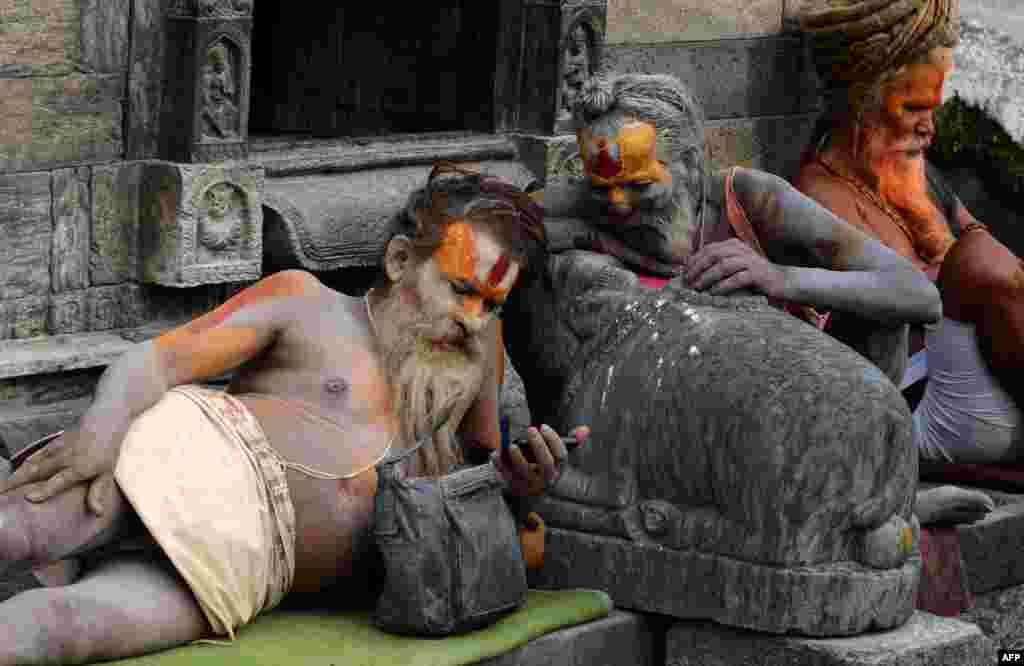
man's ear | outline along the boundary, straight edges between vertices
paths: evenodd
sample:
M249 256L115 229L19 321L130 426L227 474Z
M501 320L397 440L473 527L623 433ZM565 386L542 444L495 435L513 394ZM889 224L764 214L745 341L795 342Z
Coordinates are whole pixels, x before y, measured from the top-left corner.
M384 260L384 268L390 282L396 283L401 281L412 267L415 259L415 251L410 239L406 236L400 234L393 236L387 245Z

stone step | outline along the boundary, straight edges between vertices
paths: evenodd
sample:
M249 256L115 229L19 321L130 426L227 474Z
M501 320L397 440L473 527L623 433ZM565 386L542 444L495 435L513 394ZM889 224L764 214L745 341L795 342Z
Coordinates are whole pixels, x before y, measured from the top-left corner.
M957 619L941 617L916 611L904 626L897 629L851 637L821 639L775 636L730 628L711 623L682 621L675 624L668 630L665 666L883 666L985 666L996 663L996 647L977 626Z
M962 556L969 587L974 594L978 595L1024 584L1024 557L1020 557L1024 549L1024 501L999 506L982 520L970 525L961 525L957 527L960 538Z
M959 619L977 624L988 637L999 647L1005 649L1024 649L1024 584L996 590L975 596L975 606L960 615Z
M665 638L665 623L657 617L615 609L608 617L553 632L540 637L521 647L497 657L477 662L481 666L662 666L663 647Z

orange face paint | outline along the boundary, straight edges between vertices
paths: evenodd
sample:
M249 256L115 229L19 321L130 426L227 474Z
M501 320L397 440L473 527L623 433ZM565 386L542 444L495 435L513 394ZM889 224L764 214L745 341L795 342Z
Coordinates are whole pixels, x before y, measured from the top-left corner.
M951 68L948 64L919 63L911 65L896 78L884 85L883 94L886 110L897 117L910 112L936 109L942 103L942 93L945 79Z
M483 276L480 264L480 249L475 230L469 222L457 221L449 224L446 228L443 242L434 255L439 269L448 278L471 289L475 293L461 294L463 311L477 318L483 314L484 299L500 304L505 301L512 285L506 284L512 264L511 260L504 254L499 255L487 270L487 275Z
M611 137L595 134L587 127L578 131L578 140L585 173L594 185L616 188L633 183L653 182L670 183L671 177L663 162L657 160L657 137L655 127L648 122L632 121L621 128L617 134Z

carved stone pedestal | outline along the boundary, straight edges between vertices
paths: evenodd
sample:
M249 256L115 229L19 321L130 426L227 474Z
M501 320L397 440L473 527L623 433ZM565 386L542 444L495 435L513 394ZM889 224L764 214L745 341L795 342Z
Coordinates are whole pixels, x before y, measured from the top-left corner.
M146 164L141 184L139 239L140 277L143 281L166 286L185 287L206 284L255 280L261 276L262 254L262 196L264 176L262 167L241 163L194 165L154 162Z
M898 666L914 665L945 666L982 666L996 663L996 648L977 626L954 619L916 612L904 626L894 630L847 638L818 639L772 636L718 626L710 623L680 622L669 629L665 662L667 666L733 666L737 664L757 664L761 666Z

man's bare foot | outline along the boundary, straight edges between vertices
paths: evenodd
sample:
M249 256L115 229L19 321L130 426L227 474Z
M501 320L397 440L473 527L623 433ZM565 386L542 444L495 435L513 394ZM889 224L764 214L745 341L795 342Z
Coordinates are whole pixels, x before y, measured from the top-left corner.
M950 524L974 522L983 518L996 507L993 501L986 493L948 485L925 490L917 491L915 512L921 525L927 525L941 523Z

